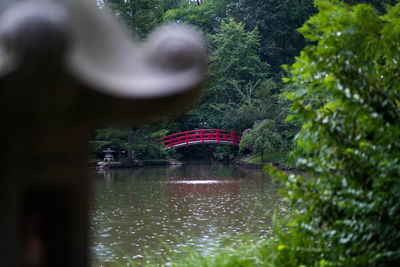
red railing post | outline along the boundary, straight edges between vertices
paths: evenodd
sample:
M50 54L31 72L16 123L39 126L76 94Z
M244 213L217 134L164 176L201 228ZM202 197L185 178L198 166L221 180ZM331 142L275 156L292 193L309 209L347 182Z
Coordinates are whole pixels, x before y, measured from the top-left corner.
M234 132L231 131L231 139L233 142L233 147L235 147L235 137L234 139L235 135Z
M201 137L202 145L204 145L204 132L202 129L201 131L200 134L201 132Z
M217 137L216 135L217 139L217 144L220 145L220 137L219 136L220 130L216 130L216 133Z
M172 149L172 142L173 144L172 138L172 134L170 137L170 149Z
M188 147L188 134L186 131L185 134L186 147Z

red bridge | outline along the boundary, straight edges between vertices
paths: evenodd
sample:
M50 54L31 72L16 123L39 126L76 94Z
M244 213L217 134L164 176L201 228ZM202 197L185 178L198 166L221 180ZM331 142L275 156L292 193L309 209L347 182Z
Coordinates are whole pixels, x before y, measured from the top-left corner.
M189 145L210 143L225 144L230 144L234 146L240 143L242 133L233 131L217 129L202 129L198 130L195 130L177 133L160 138L161 141L165 148L169 148L171 149L180 147L184 146L188 147Z

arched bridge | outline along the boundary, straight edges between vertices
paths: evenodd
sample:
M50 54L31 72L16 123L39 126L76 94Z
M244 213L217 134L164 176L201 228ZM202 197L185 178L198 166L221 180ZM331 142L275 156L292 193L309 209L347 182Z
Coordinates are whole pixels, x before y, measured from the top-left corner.
M242 133L228 130L214 129L198 129L200 130L195 130L177 133L160 138L161 141L165 148L169 148L172 149L184 146L188 147L190 145L199 144L203 145L206 143L217 143L218 145L223 144L230 144L234 146L234 147L240 143Z

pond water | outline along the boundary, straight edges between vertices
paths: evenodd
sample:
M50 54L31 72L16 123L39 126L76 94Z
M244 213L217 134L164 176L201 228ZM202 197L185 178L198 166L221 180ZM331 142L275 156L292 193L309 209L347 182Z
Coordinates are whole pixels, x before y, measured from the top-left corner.
M168 261L167 247L174 253L182 253L187 246L206 253L220 244L224 238L233 243L238 242L240 235L249 234L259 237L268 237L271 232L271 219L274 212L280 214L284 213L282 198L278 193L278 184L261 170L246 169L231 165L204 163L197 163L174 167L165 167L134 169L119 169L93 173L91 202L90 247L93 266L110 266L116 262L122 263L127 262L127 257L137 265L149 260L155 264L161 259Z

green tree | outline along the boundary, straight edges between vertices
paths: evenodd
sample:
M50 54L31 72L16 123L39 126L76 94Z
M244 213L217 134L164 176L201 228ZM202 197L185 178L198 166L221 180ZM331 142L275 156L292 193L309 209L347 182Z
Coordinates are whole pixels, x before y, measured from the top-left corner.
M257 29L253 29L252 31L246 32L242 23L237 23L232 19L226 22L222 22L219 32L214 35L208 35L213 49L210 56L211 60L211 73L210 71L211 80L209 86L203 93L200 107L193 112L194 117L203 122L207 122L210 127L221 127L224 122L223 114L215 108L224 103L239 103L241 100L241 96L237 94L237 90L235 90L235 86L239 88L245 88L246 84L255 83L259 80L266 77L267 65L261 61L257 54L259 46L259 37ZM236 84L233 87L232 83Z
M225 101L233 96L232 82L241 87L250 82L255 82L266 77L268 64L262 62L257 54L260 44L260 38L257 27L250 31L245 31L243 23L237 23L233 18L228 21L223 21L219 32L214 35L209 36L212 48L214 48L210 56L212 65L211 68L213 81L211 89L215 97L223 97Z
M162 3L163 9L165 12L169 10L179 8L179 7L182 2L182 0L162 0Z
M268 79L263 82L258 81L255 83L249 82L243 86L239 86L237 82L233 81L231 84L237 99L236 102L220 103L212 105L213 110L221 117L221 127L225 129L233 129L239 131L244 131L244 130L252 127L255 121L267 119L275 120L279 115L279 107L277 94L275 93L277 85L270 79Z
M261 38L260 42L261 46L259 51L259 55L263 62L268 62L271 66L271 71L276 74L281 71L281 65L286 64L291 64L294 59L305 46L305 40L297 30L316 10L313 4L314 0L298 0L294 1L282 0L237 0L227 6L227 14L239 21L243 22L247 30L257 27L260 33Z
M220 28L221 22L226 16L226 5L233 0L206 0L208 1L203 1L201 5L190 4L186 1L181 2L179 8L171 9L166 12L164 16L164 22L175 22L189 24L197 27L206 33L210 34L214 33Z
M149 32L150 32L158 25L162 22L163 11L163 4L162 0L105 0L106 5L110 7L114 12L117 18L123 22L128 28L134 34L141 39L145 38Z
M278 256L274 260L277 266L397 266L400 262L400 170L399 166L400 156L400 76L400 3L383 15L371 6L364 4L351 7L342 3L318 0L319 13L311 18L301 29L304 36L314 44L305 49L290 68L293 83L305 85L305 89L298 90L291 95L294 118L300 120L303 125L300 135L300 139L311 144L308 157L298 159L298 165L312 172L312 178L281 174L288 191L286 195L299 212L288 234L282 234L277 247ZM323 101L311 103L312 96L322 96Z
M133 151L133 158L144 161L151 161L165 159L167 155L167 151L164 150L161 143L156 141L158 139L168 134L169 130L167 129L163 129L158 126L141 126L141 127L132 132L131 136L132 140L131 144L131 148Z
M222 114L223 119L222 122L221 127L225 129L234 129L238 131L243 131L248 128L252 127L255 120L259 120L263 118L264 113L260 112L260 104L259 99L256 98L256 92L259 87L260 80L254 83L250 81L245 86L241 87L236 81L232 81L231 85L238 98L238 102L219 103L212 106L213 109L220 114Z
M391 5L391 6L395 5L398 1L399 0L343 0L343 2L348 4L353 5L364 3L369 4L373 6L379 10L379 11L384 12L386 7L386 6Z
M260 153L261 157L261 161L264 161L264 155L268 153L280 151L282 150L283 141L277 129L276 124L273 120L265 120L261 121L254 122L253 128L247 130L243 133L241 141L239 145L239 152L242 152L250 147L253 152Z

